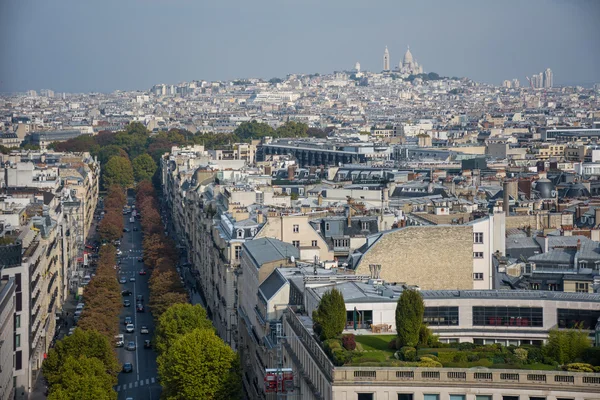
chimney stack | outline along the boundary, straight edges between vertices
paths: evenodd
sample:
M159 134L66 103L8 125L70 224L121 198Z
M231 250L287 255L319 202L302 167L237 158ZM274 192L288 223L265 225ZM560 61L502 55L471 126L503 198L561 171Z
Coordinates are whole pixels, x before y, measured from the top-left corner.
M579 238L577 241L577 251L580 251L581 249L581 241Z
M258 210L256 220L257 218L257 223L261 224L264 223L264 213L263 215L262 211L259 211Z
M264 174L270 176L272 176L272 167L268 165L264 167Z
M317 204L318 206L322 206L322 195L323 194L319 193L317 199Z
M509 210L510 212L509 203L509 184L508 180L504 180L503 185L503 210L508 218L509 215Z
M288 167L288 180L294 180L295 176L295 166L291 165L289 166Z
M600 206L596 206L598 207L595 207L595 217L594 224L595 226L599 226L600 224Z

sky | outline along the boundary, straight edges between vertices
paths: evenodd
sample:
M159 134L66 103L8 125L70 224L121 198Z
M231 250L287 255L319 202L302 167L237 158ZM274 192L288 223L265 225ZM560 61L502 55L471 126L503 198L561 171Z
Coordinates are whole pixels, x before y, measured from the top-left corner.
M0 0L0 92L51 89L58 92L110 92L114 90L146 90L158 83L174 84L185 81L283 77L291 73L325 73L352 69L358 60L363 70L381 72L383 51L388 45L392 65L397 65L409 45L414 57L427 71L446 76L468 77L476 81L499 84L505 79L519 78L526 85L526 77L549 68L553 69L555 85L591 84L600 80L600 0L590 0L253 0Z

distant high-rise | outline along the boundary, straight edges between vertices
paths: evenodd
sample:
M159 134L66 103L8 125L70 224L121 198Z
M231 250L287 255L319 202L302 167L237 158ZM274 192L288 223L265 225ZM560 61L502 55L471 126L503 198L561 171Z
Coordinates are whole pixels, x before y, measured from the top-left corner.
M543 87L546 88L552 88L553 86L553 73L551 69L549 68L547 68L544 73L544 82Z
M356 73L360 73L361 67L359 62L356 62L354 70Z
M383 70L385 71L389 71L390 69L390 57L389 52L387 46L386 46L383 57Z
M520 86L520 81L517 79L513 79L512 82L512 87L515 88L519 88Z

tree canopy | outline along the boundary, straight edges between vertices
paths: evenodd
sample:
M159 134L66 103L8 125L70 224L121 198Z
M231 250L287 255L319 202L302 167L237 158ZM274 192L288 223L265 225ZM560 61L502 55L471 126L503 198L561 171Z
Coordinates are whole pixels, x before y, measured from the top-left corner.
M313 320L316 326L316 331L320 334L321 340L326 340L336 338L342 333L346 323L346 308L344 298L340 291L334 288L323 295L317 309L313 313Z
M195 329L176 339L166 351L158 357L157 361L159 374L164 391L165 399L171 400L188 399L227 399L240 398L239 394L232 396L229 386L238 384L239 376L235 376L235 381L231 382L231 371L238 368L237 357L236 353L216 335L212 329ZM224 397L225 393L229 397Z
M399 343L399 347L405 346L412 347L416 347L419 343L421 327L423 323L424 305L421 294L415 290L404 290L398 300L396 310L396 327Z
M141 154L133 160L132 164L134 176L136 182L140 182L146 180L150 180L156 171L157 167L155 162L150 155L146 154Z
M126 188L133 186L134 178L132 164L128 158L118 156L114 156L109 159L104 168L103 173L103 182L105 188L115 184Z
M207 317L206 311L201 305L192 305L188 303L175 304L170 307L160 316L156 329L156 338L155 342L156 348L159 353L166 351L177 338L195 329L213 329L212 323Z
M59 366L58 380L51 386L48 398L50 400L117 400L117 394L112 387L117 383L117 379L105 373L105 366L98 358L90 357L83 355L78 356L74 355L68 355Z

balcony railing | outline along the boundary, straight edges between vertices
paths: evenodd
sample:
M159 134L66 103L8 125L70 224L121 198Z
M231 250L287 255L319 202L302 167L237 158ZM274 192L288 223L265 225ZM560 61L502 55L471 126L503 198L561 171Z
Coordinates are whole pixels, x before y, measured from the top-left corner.
M444 368L405 368L383 367L334 367L333 372L333 384L338 385L348 385L363 384L366 378L370 386L394 386L410 381L410 386L429 386L433 380L436 386L453 386L458 382L469 387L493 387L516 388L547 390L568 390L573 392L586 391L600 391L600 378L597 374L555 371L507 370L498 370L482 372L476 372L470 369Z

